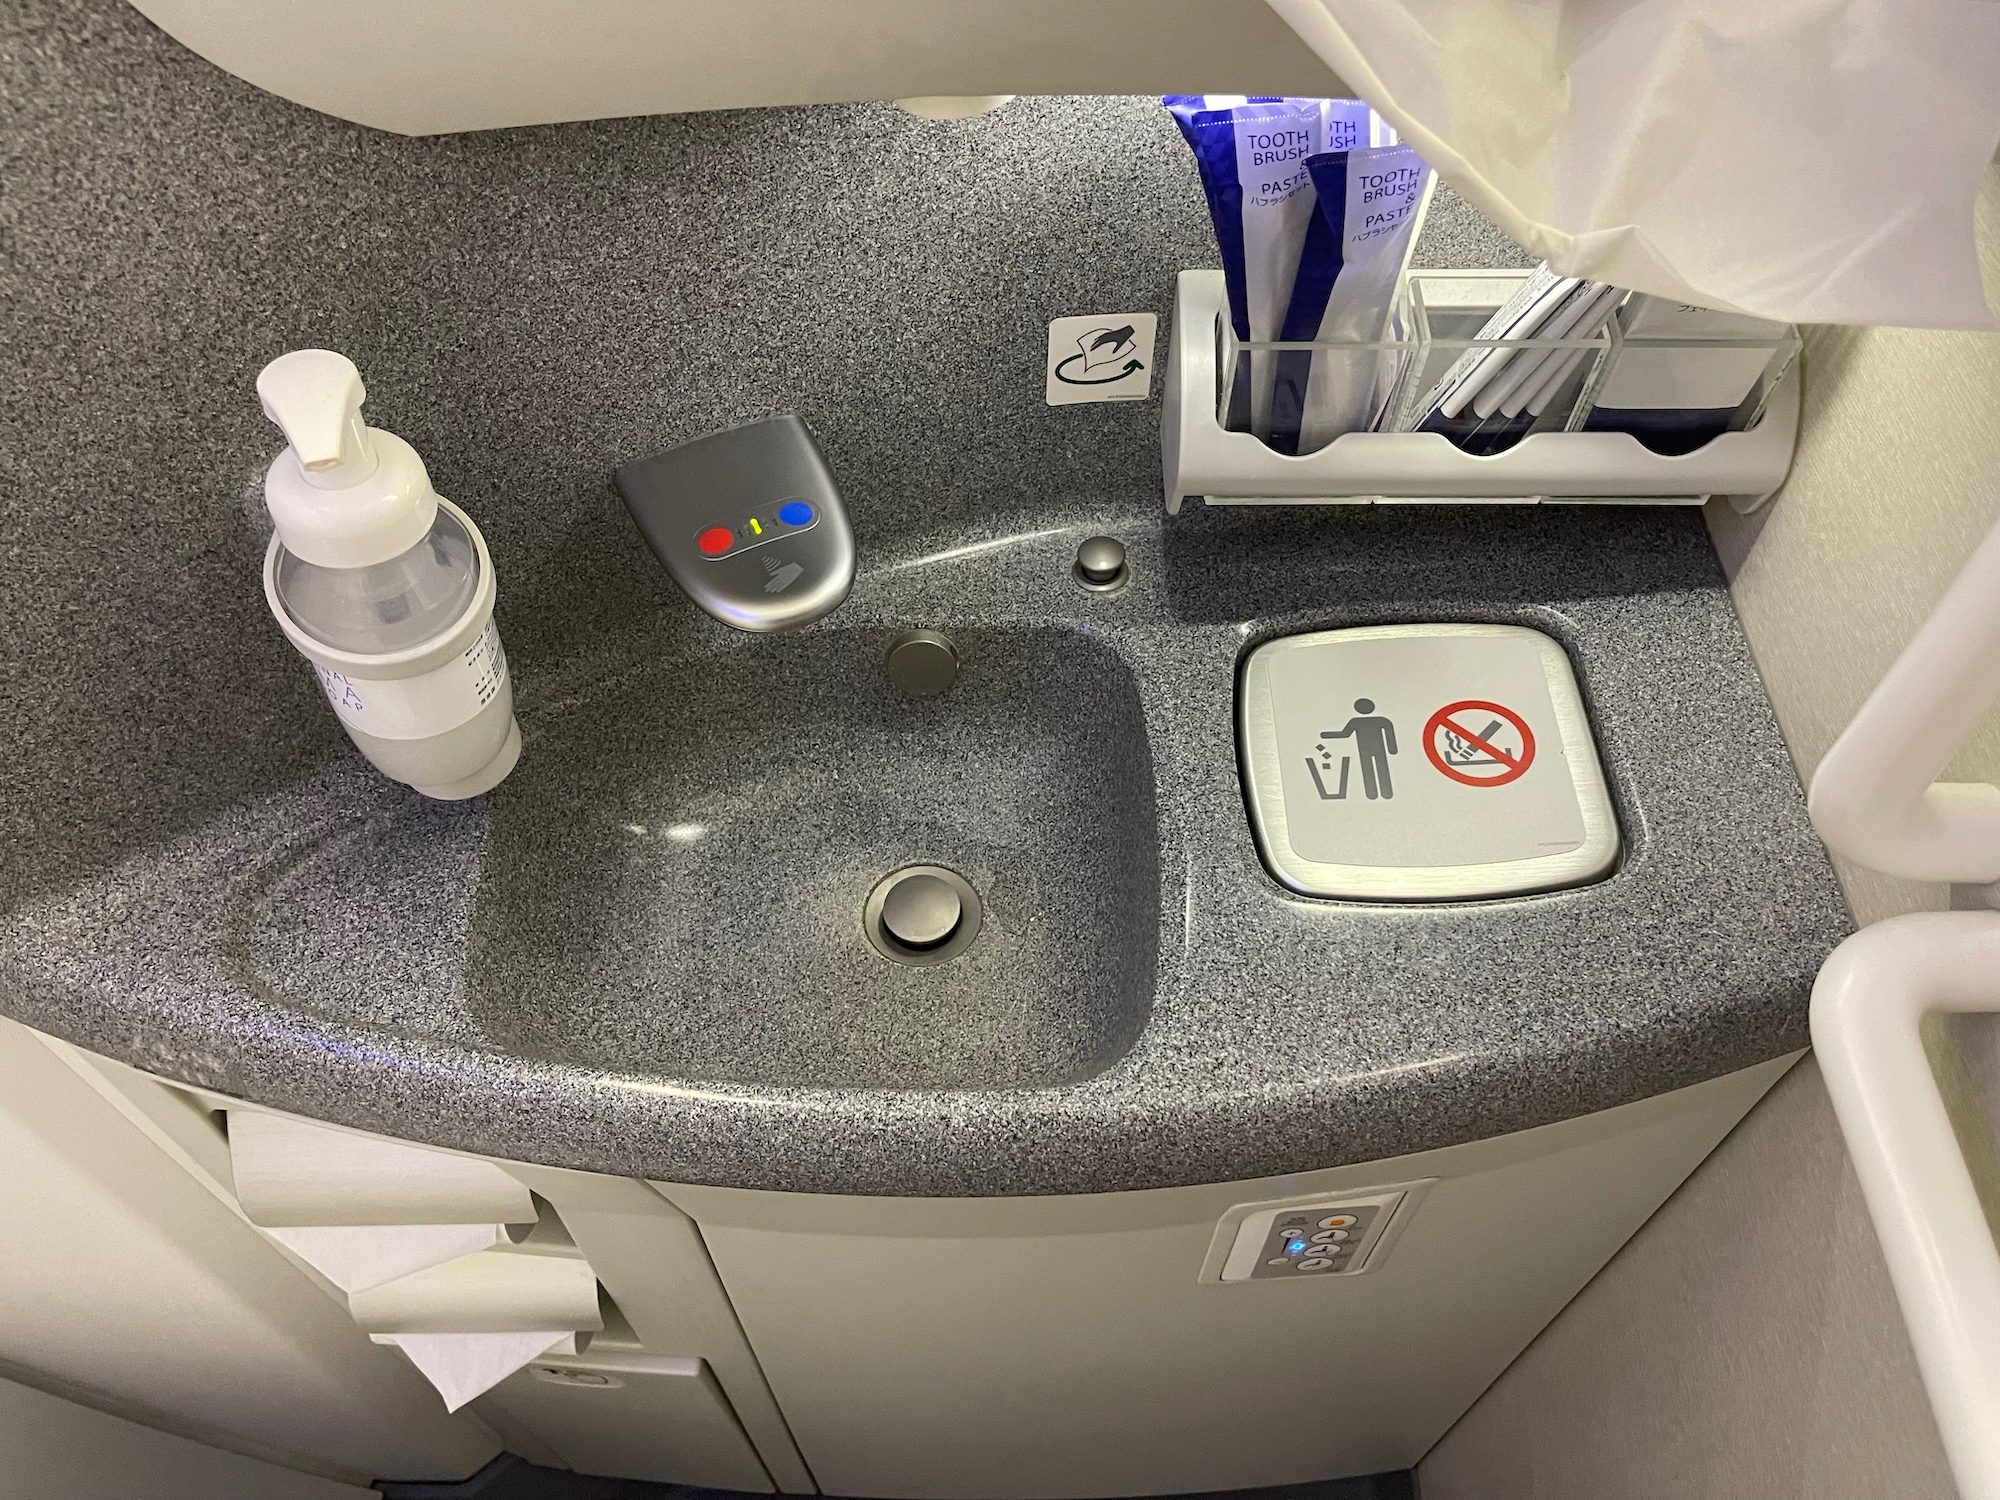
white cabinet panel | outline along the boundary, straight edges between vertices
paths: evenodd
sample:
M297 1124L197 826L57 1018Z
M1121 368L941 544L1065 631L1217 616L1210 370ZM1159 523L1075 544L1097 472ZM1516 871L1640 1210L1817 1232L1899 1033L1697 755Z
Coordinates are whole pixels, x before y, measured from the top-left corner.
M379 1492L282 1467L171 1434L5 1380L0 1380L0 1453L6 1456L0 1473L0 1500L219 1500L255 1496L257 1500L379 1500Z
M371 1344L340 1308L218 1197L174 1163L142 1129L26 1028L0 1019L0 1176L7 1188L7 1213L0 1217L0 1360L44 1384L90 1394L94 1403L209 1443L357 1478L456 1480L476 1470L499 1450L494 1437L467 1413L452 1417L398 1353ZM195 1145L226 1155L219 1135L188 1105L180 1122Z
M0 1231L0 1273L27 1264L42 1279L16 1287L33 1292L35 1316L14 1319L13 1330L53 1351L35 1369L146 1406L125 1387L152 1378L169 1358L181 1377L160 1411L176 1417L188 1398L204 1403L182 1431L239 1433L282 1457L294 1431L337 1438L303 1450L359 1477L458 1479L478 1468L499 1446L474 1413L488 1417L513 1449L534 1462L638 1463L628 1476L797 1494L814 1489L691 1220L640 1180L504 1161L491 1164L541 1197L616 1305L616 1330L582 1362L633 1361L646 1377L609 1403L535 1402L532 1420L516 1420L513 1403L485 1401L453 1417L404 1356L368 1341L335 1288L291 1261L239 1215L230 1186L230 1148L192 1092L0 1020L0 1084L37 1079L48 1099L0 1093L0 1148L6 1145L11 1110L31 1109L38 1128L88 1150L96 1144L77 1121L103 1119L131 1142L130 1185L146 1194L128 1231L113 1233L67 1211L70 1199L45 1199L45 1223L16 1223L21 1250ZM239 1335L240 1353L229 1348L229 1326L192 1294L157 1295L163 1268L119 1277L140 1239L156 1247L162 1264L228 1269L239 1246L258 1275L237 1270L233 1296L281 1297L319 1332L318 1357L343 1369L363 1363L382 1372L390 1404L376 1409L366 1383L351 1375L337 1388L305 1391L253 1363L222 1377L261 1348L257 1338ZM470 1434L469 1443L430 1458L411 1450L412 1436L434 1430ZM135 1303L105 1298L106 1279L130 1285ZM0 1274L0 1311L9 1308L6 1277ZM212 1385L232 1399L210 1402Z
M481 1402L499 1405L512 1419L539 1435L568 1467L580 1473L738 1491L769 1492L774 1487L712 1375L701 1361L595 1349L582 1356L540 1359L494 1388Z
M1788 1058L1642 1103L1519 1134L1375 1164L1220 1186L1073 1197L949 1200L809 1196L658 1185L696 1219L807 1463L827 1493L891 1497L1060 1497L1174 1493L1283 1484L1410 1467L1695 1167L1786 1067ZM1438 1179L1363 1276L1201 1283L1221 1219L1243 1203L1349 1192L1430 1177Z

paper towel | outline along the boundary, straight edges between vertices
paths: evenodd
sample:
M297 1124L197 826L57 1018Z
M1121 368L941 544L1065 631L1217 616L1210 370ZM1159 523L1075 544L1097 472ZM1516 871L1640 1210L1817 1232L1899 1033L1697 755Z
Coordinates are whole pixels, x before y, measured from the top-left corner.
M1268 0L1351 90L1368 100L1445 179L1528 248L1570 275L1782 321L1990 328L1973 235L1974 204L2000 134L2000 6L1986 0L1390 0Z
M255 1111L229 1110L230 1158L237 1200L253 1223L269 1228L380 1225L533 1223L537 1215L530 1191L494 1163Z
M438 1224L434 1225L350 1226L343 1225L265 1229L266 1235L287 1248L344 1292L362 1291L463 1256L510 1242L532 1226Z
M535 1359L553 1351L575 1354L603 1324L596 1277L587 1262L576 1256L490 1248L348 1296L350 1313L375 1341L401 1347L454 1411Z
M588 1334L554 1333L545 1330L488 1334L371 1334L375 1342L400 1347L445 1399L447 1411L455 1411L539 1357L552 1354L577 1354L588 1342Z
M553 1350L574 1353L602 1323L595 1274L578 1255L512 1247L534 1228L538 1211L531 1193L496 1164L250 1110L229 1111L232 1173L239 1202L251 1222L346 1293L350 1314L376 1341L400 1346L455 1410L536 1358Z
M492 1249L465 1256L348 1295L348 1307L357 1324L371 1333L520 1333L552 1328L563 1332L602 1329L596 1277L588 1262L580 1257L513 1249Z

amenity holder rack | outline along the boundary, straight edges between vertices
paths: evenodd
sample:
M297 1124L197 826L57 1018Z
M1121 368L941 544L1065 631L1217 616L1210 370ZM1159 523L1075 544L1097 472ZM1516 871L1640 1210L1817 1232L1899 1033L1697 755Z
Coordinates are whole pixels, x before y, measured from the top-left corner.
M1171 516L1193 495L1212 505L1387 503L1528 503L1697 504L1720 494L1741 511L1753 510L1784 482L1795 448L1800 408L1797 330L1787 328L1747 413L1754 419L1683 454L1658 453L1627 432L1575 430L1588 412L1590 392L1620 351L1616 323L1591 338L1545 342L1542 348L1593 352L1592 369L1581 373L1569 407L1499 452L1471 453L1439 431L1387 430L1347 432L1317 451L1295 456L1279 453L1251 433L1225 429L1220 414L1222 363L1232 345L1225 322L1225 282L1220 270L1195 269L1179 274L1168 360L1162 435L1165 506ZM1429 280L1457 309L1469 334L1521 284L1523 272L1411 273ZM1418 345L1407 340L1355 346L1248 346L1252 348L1328 348L1348 356L1374 349L1406 367L1396 382L1407 394L1389 410L1409 416L1408 391L1427 386L1439 366L1408 358ZM1444 341L1449 350L1500 347L1510 342L1463 336Z

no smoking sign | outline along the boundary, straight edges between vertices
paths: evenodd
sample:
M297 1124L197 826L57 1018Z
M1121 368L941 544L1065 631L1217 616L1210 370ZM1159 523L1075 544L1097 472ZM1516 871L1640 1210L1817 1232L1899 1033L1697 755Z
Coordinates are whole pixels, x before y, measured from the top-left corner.
M1434 768L1453 781L1472 787L1498 787L1517 781L1534 762L1537 742L1524 717L1515 711L1497 702L1468 699L1446 705L1429 718L1422 737L1424 752Z

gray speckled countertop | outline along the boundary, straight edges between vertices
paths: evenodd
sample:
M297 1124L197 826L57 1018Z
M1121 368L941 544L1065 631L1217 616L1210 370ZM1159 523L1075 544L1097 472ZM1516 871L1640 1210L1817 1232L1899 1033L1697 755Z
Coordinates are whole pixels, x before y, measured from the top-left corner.
M441 809L372 776L351 756L13 914L0 931L0 983L17 1018L161 1075L328 1120L500 1156L687 1182L875 1194L973 1195L1101 1191L1230 1180L1381 1158L1529 1127L1697 1082L1804 1046L1812 974L1849 924L1697 514L1688 510L1403 508L1052 514L1026 530L873 546L850 603L810 631L781 641L734 636L676 601L591 653L515 663L528 750L521 771L486 802ZM1249 643L1291 630L1405 620L1507 621L1548 630L1571 654L1593 715L1627 847L1618 872L1591 888L1481 904L1398 908L1303 900L1263 871L1246 822L1232 741L1235 667ZM992 903L994 971L899 970L860 961L858 913L871 873L922 858L963 866ZM888 637L913 624L961 636L967 676L919 730L872 684ZM1135 583L1113 597L1079 590L1067 571L1077 540L1103 528L1131 544ZM737 683L767 681L785 727L733 791L725 770L747 712ZM863 775L901 744L909 775Z
M160 1075L339 1122L511 1157L685 1181L865 1193L1056 1193L1223 1180L1371 1159L1533 1125L1684 1085L1803 1046L1809 980L1848 923L1697 515L1617 508L1158 513L1159 401L1047 409L1040 374L1048 319L1101 310L1166 312L1175 272L1215 254L1192 161L1152 99L1025 99L965 123L922 122L882 104L631 119L411 140L340 123L237 82L163 36L123 0L20 0L0 11L12 260L0 268L11 442L1 445L0 1011ZM1597 887L1505 903L1412 909L1298 900L1264 873L1244 815L1232 736L1235 664L1260 636L1350 622L1514 620L1553 632L1573 655L1602 741L1628 854ZM487 535L528 749L520 770L484 804L432 806L364 768L264 612L256 483L276 444L250 383L272 354L309 344L344 349L363 367L373 421L409 439ZM798 637L753 641L693 614L610 497L611 465L715 427L789 408L815 426L853 513L864 572L848 605ZM962 868L990 908L979 940L949 966L895 971L867 951L858 916L875 877L915 860ZM953 633L967 665L951 697L919 709L887 695L879 664L888 637L912 624ZM1521 250L1441 191L1418 254L1425 265L1519 265ZM1137 580L1115 598L1077 589L1068 570L1077 539L1101 527L1132 544Z

